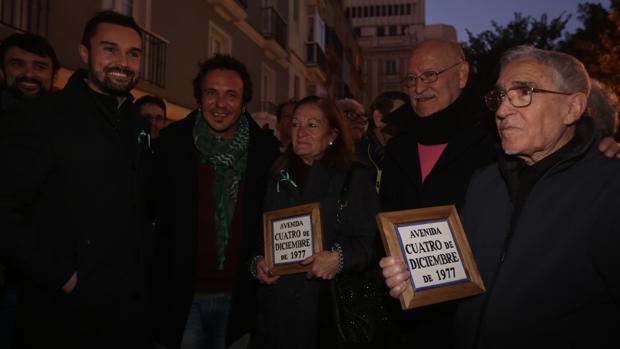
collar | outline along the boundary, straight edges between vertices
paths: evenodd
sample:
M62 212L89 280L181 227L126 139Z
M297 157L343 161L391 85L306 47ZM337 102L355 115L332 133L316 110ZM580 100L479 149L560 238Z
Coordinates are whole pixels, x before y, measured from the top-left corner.
M421 117L414 113L412 126L417 135L419 143L426 145L431 145L448 143L466 129L476 123L480 118L482 114L481 99L475 96L471 88L465 88L457 99L446 108L426 117Z
M584 156L592 145L596 140L595 130L593 120L588 117L582 116L575 126L575 135L569 142L553 153L532 165L527 165L524 160L516 156L506 155L501 148L499 151L498 158L500 169L504 177L508 178L525 171L532 173L539 178L552 171L557 168L562 168L562 165L568 165Z

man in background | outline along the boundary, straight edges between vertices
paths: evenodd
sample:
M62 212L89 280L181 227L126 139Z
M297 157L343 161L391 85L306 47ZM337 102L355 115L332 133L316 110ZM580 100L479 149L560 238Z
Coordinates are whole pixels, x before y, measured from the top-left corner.
M167 125L166 105L163 99L155 96L147 95L140 98L134 103L140 115L150 122L150 134L152 139L157 139L159 136L159 131Z
M12 110L17 102L34 98L50 91L57 72L59 68L59 62L53 48L45 38L37 35L26 33L18 33L5 38L0 45L0 68L4 77L4 86L0 94L0 119L6 118L6 113Z

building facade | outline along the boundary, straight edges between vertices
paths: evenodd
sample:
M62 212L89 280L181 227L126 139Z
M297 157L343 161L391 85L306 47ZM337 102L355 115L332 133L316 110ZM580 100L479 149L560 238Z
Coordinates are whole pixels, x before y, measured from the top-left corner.
M335 97L360 95L362 90L361 73L361 54L349 23L345 18L342 1L308 0L193 0L173 1L135 0L2 0L0 4L0 39L16 32L30 32L47 37L56 50L62 67L54 87L62 88L73 71L82 66L77 50L85 22L97 11L108 9L133 16L144 31L144 54L141 81L133 92L136 97L147 94L163 97L167 102L169 118L179 120L196 107L191 83L198 69L198 63L217 53L231 54L246 65L253 79L253 97L248 109L261 126L268 124L272 129L275 122L275 108L278 103L291 99L298 99L310 94Z

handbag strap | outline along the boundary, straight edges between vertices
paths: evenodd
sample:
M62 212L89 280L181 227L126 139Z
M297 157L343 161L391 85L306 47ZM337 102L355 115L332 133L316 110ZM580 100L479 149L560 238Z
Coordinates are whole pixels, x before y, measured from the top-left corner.
M343 220L344 215L343 213L344 209L348 206L348 201L347 197L350 185L350 181L354 170L354 166L352 165L347 172L341 190L339 198L337 202L336 222L338 229Z

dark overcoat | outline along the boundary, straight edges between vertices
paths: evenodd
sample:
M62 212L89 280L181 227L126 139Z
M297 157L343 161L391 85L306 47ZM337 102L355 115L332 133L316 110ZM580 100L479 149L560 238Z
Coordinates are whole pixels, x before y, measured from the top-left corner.
M593 137L594 128L590 119L585 117L577 125L574 146L562 154L556 163L551 166L534 185L519 209L511 198L510 171L502 161L487 167L472 179L463 213L463 225L468 233L472 250L486 288L485 293L465 300L459 305L454 328L456 332L455 348L583 348L620 347L617 331L620 327L620 279L617 247L620 243L620 230L617 219L620 202L620 161L606 158L597 148L598 139Z
M268 184L265 205L265 210L275 210L310 203L320 203L320 210L324 249L328 250L337 242L342 246L344 261L343 273L363 273L377 262L378 253L376 243L377 231L375 216L378 212L378 200L371 175L370 170L358 165L352 174L347 198L348 204L343 213L343 220L338 229L336 223L337 203L347 173L316 161L308 171L303 185L294 185L289 181L274 178ZM337 347L336 338L328 333L335 330L326 324L333 324L328 281L317 279L306 280L305 273L282 276L275 285L264 285L259 288L259 311L257 335L255 345L259 348L304 348Z
M196 271L199 191L198 184L196 157L197 152L192 135L195 118L191 115L163 129L157 141L154 169L153 191L155 198L156 226L153 277L153 289L156 339L169 348L179 348L195 290L195 277ZM245 262L249 259L258 238L262 231L262 216L265 185L271 164L279 153L278 141L271 135L262 129L245 113L242 117L247 117L250 127L249 149L246 171L242 179L244 187L243 245L239 257ZM256 284L251 278L246 263L241 263L237 275L237 281L233 294L227 334L227 342L231 342L244 333L251 331L254 324Z
M40 99L10 121L0 138L0 216L0 253L21 278L21 301L18 312L18 338L20 347L97 348L101 347L140 348L150 341L146 268L146 176L150 151L147 125L138 117L130 97L115 113L105 106L104 100L86 86L86 71L77 71L63 91ZM63 293L61 289L75 271L78 284L70 294Z

